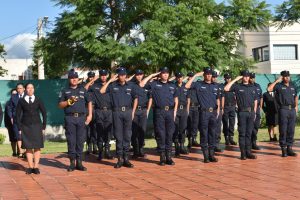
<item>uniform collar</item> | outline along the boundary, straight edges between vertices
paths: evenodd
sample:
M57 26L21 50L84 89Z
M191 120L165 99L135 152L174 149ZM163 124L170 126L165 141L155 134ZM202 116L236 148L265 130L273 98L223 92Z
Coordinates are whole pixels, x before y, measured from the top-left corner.
M126 80L124 85L122 85L118 80L116 84L122 86L128 85L127 81Z

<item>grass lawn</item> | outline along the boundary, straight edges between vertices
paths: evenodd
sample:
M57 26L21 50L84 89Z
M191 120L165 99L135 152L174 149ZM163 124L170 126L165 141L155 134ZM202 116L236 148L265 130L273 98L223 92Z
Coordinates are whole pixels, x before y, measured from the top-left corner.
M68 151L67 150L67 143L65 142L52 142L46 141L45 143L45 147L42 151L43 154L59 153ZM11 149L10 144L4 144L0 145L0 157L9 156L11 156L12 152ZM258 135L258 141L262 141L261 142L265 141L269 141L269 137L267 129L260 129ZM146 148L152 148L156 147L156 143L154 139L146 139ZM295 139L300 139L300 126L297 126L295 130ZM238 135L236 131L235 136L235 141L238 141ZM222 138L221 143L224 143L224 138L222 134ZM116 149L115 148L115 145L112 145L112 150ZM278 133L278 129L276 132Z

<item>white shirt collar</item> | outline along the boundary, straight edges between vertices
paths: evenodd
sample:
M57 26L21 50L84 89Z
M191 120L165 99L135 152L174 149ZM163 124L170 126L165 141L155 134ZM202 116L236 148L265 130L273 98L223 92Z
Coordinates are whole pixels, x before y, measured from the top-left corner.
M35 96L34 95L30 96L27 95L23 98L25 99L28 104L29 102L29 97L31 97L32 104L34 102L35 98Z

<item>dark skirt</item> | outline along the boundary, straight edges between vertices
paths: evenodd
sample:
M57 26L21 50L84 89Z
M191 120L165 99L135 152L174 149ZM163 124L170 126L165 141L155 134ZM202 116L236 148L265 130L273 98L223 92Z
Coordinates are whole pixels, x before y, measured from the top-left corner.
M42 131L42 125L40 124L35 124L25 125L23 123L21 128L22 134L22 148L25 149L35 149L44 148L44 143Z
M267 113L266 116L266 125L269 126L277 126L278 124L278 114L276 113Z

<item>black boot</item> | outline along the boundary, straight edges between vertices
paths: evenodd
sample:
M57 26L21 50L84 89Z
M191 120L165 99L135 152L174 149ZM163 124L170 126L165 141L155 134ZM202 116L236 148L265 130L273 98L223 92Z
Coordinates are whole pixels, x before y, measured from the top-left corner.
M246 160L247 156L246 158L246 153L244 148L241 148L240 151L241 151L241 155L240 159L242 160Z
M75 170L75 159L71 158L70 159L70 165L67 170L69 172L71 172Z
M184 142L182 143L180 143L180 154L188 155L189 154L188 150L184 147Z
M188 148L190 152L192 148L192 137L189 137L188 140Z
M214 149L210 149L209 152L209 161L212 162L218 162L218 160L215 156L215 150Z
M230 135L229 140L230 145L237 145L237 144L234 140L232 136L231 137Z
M209 160L209 156L208 149L202 149L204 159L204 163L209 163L210 161Z
M118 160L114 167L115 168L121 168L123 166L124 160L122 156L118 156Z
M124 153L124 161L123 166L128 168L132 168L135 166L131 163L130 163L128 155L128 153Z
M164 166L166 163L166 157L165 152L161 152L160 155L160 160L159 165Z
M138 146L134 145L133 148L133 154L132 158L135 159L139 158L139 150Z
M90 143L89 142L88 147L87 152L86 152L88 155L92 153L92 144Z
M175 163L172 159L172 157L171 153L172 155L171 151L167 151L166 154L166 164L169 165L175 165Z
M277 142L278 141L277 136L278 135L274 135L274 137L273 141Z
M79 158L77 158L76 163L76 169L82 171L87 171L87 168L82 165L82 160Z
M144 148L142 147L140 148L139 149L139 157L143 157L142 158L146 157L146 155L144 151Z
M287 148L285 147L281 147L282 153L282 157L287 157L288 156L287 153Z
M107 159L112 160L114 158L111 154L110 149L110 145L107 145L105 148L104 154L104 158Z
M98 159L100 162L103 158L103 154L102 156L103 152L103 144L102 143L98 143L98 150L99 150L98 155Z
M175 155L176 157L180 156L180 150L179 143L177 142L175 142Z
M95 144L93 144L93 151L92 152L93 154L97 154L98 152L97 145Z
M225 145L228 146L230 145L230 141L228 136L226 136L225 139Z
M252 149L256 150L260 150L260 149L257 145L256 141L252 141Z
M287 155L290 156L296 157L297 155L298 154L294 152L292 148L292 146L288 146L287 149Z
M256 159L257 158L256 155L252 154L251 149L250 148L246 150L246 158L249 159Z
M197 141L196 138L193 137L192 140L192 146L196 147L200 147L200 145Z

